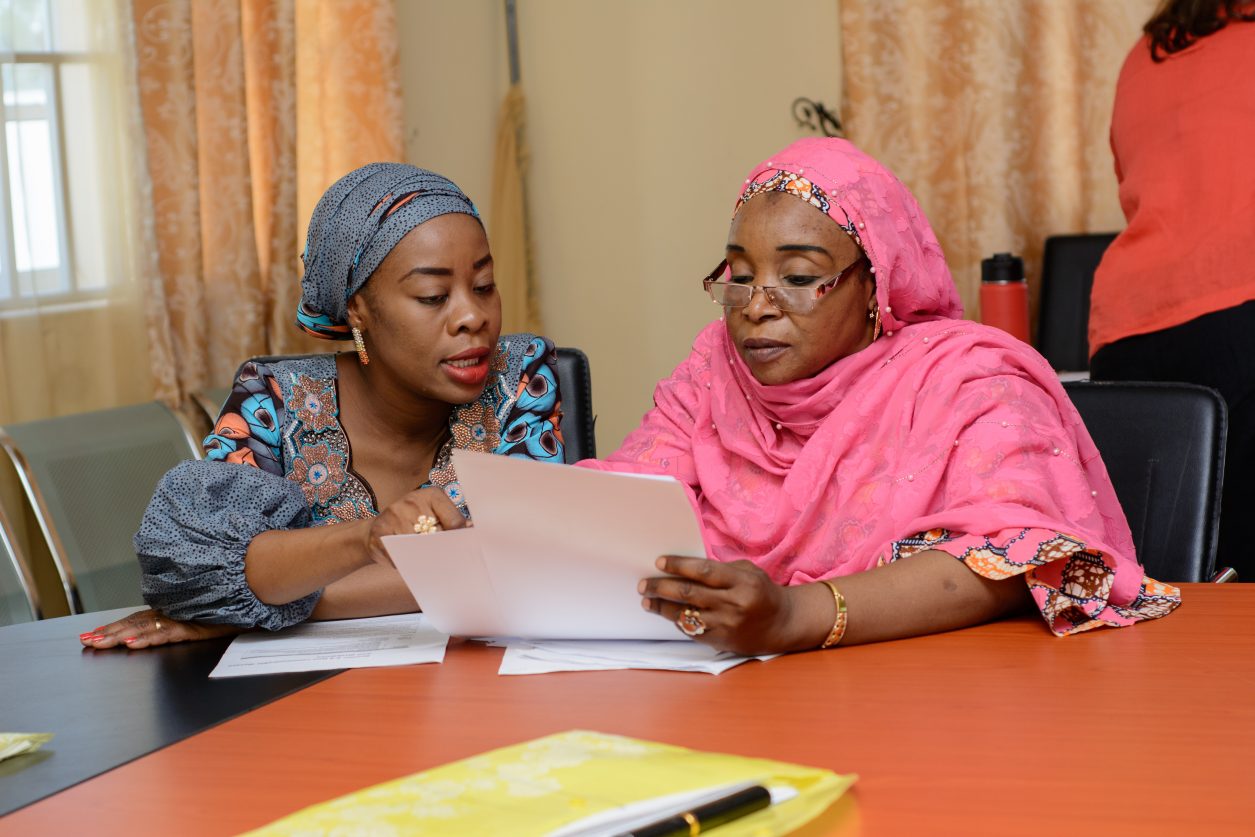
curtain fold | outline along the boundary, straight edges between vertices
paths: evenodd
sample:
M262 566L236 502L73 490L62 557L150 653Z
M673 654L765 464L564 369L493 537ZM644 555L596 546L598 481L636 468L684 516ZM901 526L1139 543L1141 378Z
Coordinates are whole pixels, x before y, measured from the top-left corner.
M542 330L533 280L533 267L526 207L526 174L527 152L525 143L524 98L521 87L515 84L510 87L500 108L494 156L491 213L488 226L494 259L494 278L500 289L503 306L503 332L528 331L539 334Z
M159 276L149 284L148 337L154 348L152 371L157 396L174 404L196 388L227 385L238 363L252 355L331 350L337 346L300 334L293 323L299 293L300 255L308 215L324 189L345 172L370 161L401 159L402 136L395 11L391 0L226 0L212 3L187 0L133 0L138 82L148 157Z
M840 0L846 91L842 116L851 140L888 165L915 192L941 240L969 317L979 318L979 261L999 250L1024 256L1035 311L1043 240L1053 234L1119 230L1123 225L1107 137L1116 78L1124 58L1156 4L1156 0L1110 3L1093 0L969 0L942 4L931 0Z

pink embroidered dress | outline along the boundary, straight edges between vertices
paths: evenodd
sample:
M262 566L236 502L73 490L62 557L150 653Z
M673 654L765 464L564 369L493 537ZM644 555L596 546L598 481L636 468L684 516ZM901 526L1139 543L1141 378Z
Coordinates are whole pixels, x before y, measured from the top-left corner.
M710 558L724 561L751 559L780 584L798 584L855 573L926 550L945 551L987 579L1023 576L1050 630L1059 635L1166 615L1181 602L1178 589L1146 577L1134 555L1130 531L1098 452L1052 370L1036 352L1003 332L965 320L936 236L912 195L887 169L842 139L802 139L751 172L737 205L764 191L787 191L827 214L861 245L874 269L884 334L867 348L841 359L811 378L777 386L758 384L736 351L721 320L698 334L691 353L655 391L655 406L612 456L589 467L673 475L690 489Z

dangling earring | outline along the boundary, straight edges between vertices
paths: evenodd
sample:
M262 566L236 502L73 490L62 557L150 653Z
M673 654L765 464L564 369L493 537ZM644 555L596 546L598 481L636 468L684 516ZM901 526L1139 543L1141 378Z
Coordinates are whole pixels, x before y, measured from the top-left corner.
M355 326L351 329L354 342L361 366L368 365L370 361L364 341L362 333L359 328Z
M882 331L881 314L878 303L868 313L868 319L874 320L872 341L875 341L881 335Z

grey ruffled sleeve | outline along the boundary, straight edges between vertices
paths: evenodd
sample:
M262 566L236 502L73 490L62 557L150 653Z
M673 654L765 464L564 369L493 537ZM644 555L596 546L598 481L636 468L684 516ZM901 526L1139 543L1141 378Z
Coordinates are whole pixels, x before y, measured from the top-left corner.
M244 556L253 538L266 531L308 528L313 521L300 487L289 480L248 465L213 461L189 461L178 464L160 480L134 540L143 575L140 589L147 604L176 620L191 620L276 630L307 620L322 591L277 607L260 602L249 586L244 575Z

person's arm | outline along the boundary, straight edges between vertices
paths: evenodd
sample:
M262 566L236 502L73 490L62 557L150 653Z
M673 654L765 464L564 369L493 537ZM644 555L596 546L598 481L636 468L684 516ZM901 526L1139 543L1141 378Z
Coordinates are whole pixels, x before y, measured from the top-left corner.
M333 620L416 612L419 606L398 572L394 568L372 563L326 586L320 599L311 616L311 620Z
M434 517L445 530L463 528L467 522L442 489L428 487L410 492L392 503L377 518L297 530L263 532L252 539L245 556L244 572L248 585L258 599L267 604L281 604L301 599L378 563L395 573L381 541L382 536L414 533L414 523L423 515ZM358 581L348 587L353 590Z
M373 520L362 520L312 528L262 532L252 539L245 554L244 569L248 585L259 600L270 605L284 604L299 599L342 579L360 569L375 563L368 549L368 537Z
M658 560L658 568L675 576L647 579L640 584L644 607L674 622L686 608L697 608L707 629L700 639L718 648L742 654L780 653L818 648L830 634L836 618L836 604L828 584L814 583L788 587L776 584L760 568L745 560L726 564L705 559L669 556ZM890 564L833 580L847 602L847 627L841 645L889 640L951 630L989 621L1030 607L1031 597L1022 577L993 581L978 575L947 553L928 550Z

